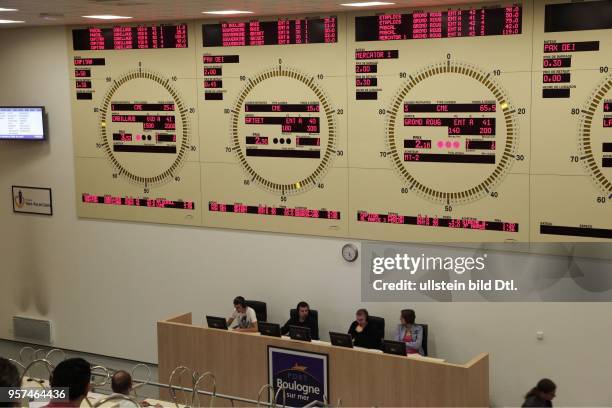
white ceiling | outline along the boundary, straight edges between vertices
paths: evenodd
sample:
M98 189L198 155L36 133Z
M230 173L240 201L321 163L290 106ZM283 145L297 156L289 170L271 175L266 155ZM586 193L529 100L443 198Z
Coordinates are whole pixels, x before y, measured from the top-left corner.
M363 0L233 0L226 1L220 0L29 0L0 0L0 8L16 8L20 11L8 12L0 12L0 19L25 20L26 24L0 24L0 28L47 25L84 24L88 25L110 23L106 21L85 19L80 16L87 15L111 14L134 17L120 22L137 22L179 20L180 21L205 18L225 19L233 18L229 16L208 16L200 13L203 11L233 9L254 11L251 16L304 14L354 10L356 8L339 6L340 3ZM385 8L409 8L464 4L467 0L395 0L396 5ZM488 0L469 0L470 3L484 3Z

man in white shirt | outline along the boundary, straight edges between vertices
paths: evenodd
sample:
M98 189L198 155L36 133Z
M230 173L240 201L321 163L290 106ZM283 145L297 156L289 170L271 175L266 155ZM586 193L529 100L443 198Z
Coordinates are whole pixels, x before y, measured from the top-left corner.
M258 332L256 312L252 308L247 306L245 298L241 296L237 296L233 302L234 306L234 310L231 316L227 320L228 327L232 330L246 332Z
M111 388L113 392L112 396L121 396L121 395L130 397L132 392L133 386L131 375L127 372L122 370L119 370L112 376L111 381ZM135 406L131 401L127 400L121 400L116 404L111 407L116 408L131 408ZM146 401L142 401L139 406L146 407L151 407L162 408L161 404L151 405Z

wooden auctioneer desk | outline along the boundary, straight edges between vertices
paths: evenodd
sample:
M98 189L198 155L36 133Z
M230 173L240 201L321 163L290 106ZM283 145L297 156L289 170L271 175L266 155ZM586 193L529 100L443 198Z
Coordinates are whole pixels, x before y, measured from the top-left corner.
M218 393L256 400L260 387L268 382L268 346L328 355L329 403L335 405L340 397L343 407L364 406L428 406L483 407L489 405L489 356L484 352L465 364L453 364L428 360L412 359L404 357L333 346L325 342L304 342L283 338L262 336L257 333L243 333L200 327L192 325L192 314L188 313L157 322L159 377L159 382L168 383L171 372L178 366L185 366L201 373L211 371L215 374ZM216 399L215 405L229 405L228 401ZM211 386L208 381L201 389L210 390Z

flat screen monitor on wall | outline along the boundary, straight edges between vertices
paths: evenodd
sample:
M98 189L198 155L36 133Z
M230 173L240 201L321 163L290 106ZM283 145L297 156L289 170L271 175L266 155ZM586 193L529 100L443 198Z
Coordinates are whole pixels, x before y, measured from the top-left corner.
M0 140L22 140L41 141L46 139L45 124L45 108L40 106L18 107L9 107L5 106L0 108Z

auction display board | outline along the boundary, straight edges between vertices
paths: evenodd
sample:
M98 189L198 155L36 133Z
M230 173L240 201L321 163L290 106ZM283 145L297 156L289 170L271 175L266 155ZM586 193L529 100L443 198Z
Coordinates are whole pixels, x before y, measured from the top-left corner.
M531 214L532 240L543 241L590 241L598 239L612 239L612 109L612 77L608 66L612 61L612 1L578 3L556 2L536 2L535 14L534 45L533 99L532 103L533 135L539 136L532 138Z
M355 237L403 241L414 235L428 241L480 241L527 240L529 236L529 125L531 44L532 16L530 6L509 4L494 7L462 10L435 9L415 12L386 12L377 16L365 13L352 19L355 35L348 47L348 56L354 68L351 95L352 100L349 154L351 170L351 232Z
M108 27L72 28L68 29L76 164L78 215L82 217L128 220L394 241L466 242L612 240L612 80L607 66L612 56L612 6L608 0L571 3L555 0L470 6L246 19L208 20Z
M344 16L301 16L283 20L240 22L227 24L205 21L201 28L203 40L198 45L200 97L199 112L202 142L207 148L202 154L202 190L205 209L204 223L211 226L341 236L348 236L348 189L346 105L346 61L342 57L346 48L346 24Z
M73 133L75 142L77 205L79 216L86 217L199 225L202 219L202 208L200 188L199 137L197 115L197 90L195 86L196 65L191 44L197 41L185 24L130 27L96 28L69 30L70 49L74 50L69 57L69 69L74 75L72 101Z

